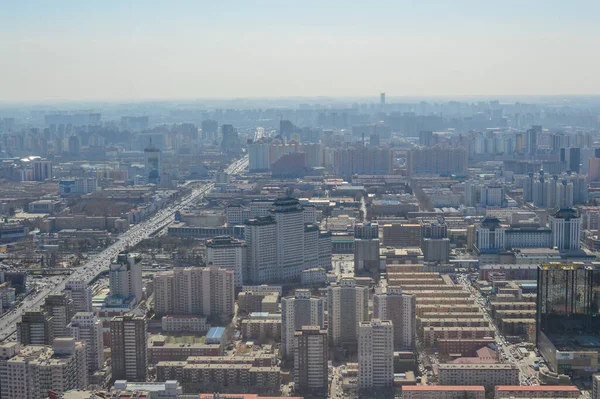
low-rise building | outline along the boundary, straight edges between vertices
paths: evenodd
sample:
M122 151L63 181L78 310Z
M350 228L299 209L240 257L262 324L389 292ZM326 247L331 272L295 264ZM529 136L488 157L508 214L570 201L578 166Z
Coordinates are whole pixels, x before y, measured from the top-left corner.
M211 326L207 322L206 317L189 315L167 315L162 318L161 325L162 332L180 332L203 333L207 332Z
M519 370L517 366L511 363L497 364L450 364L446 363L438 365L438 380L441 385L482 385L487 389L492 389L498 385L519 385Z
M580 398L581 394L580 390L574 386L550 386L546 385L542 386L518 386L496 386L495 391L495 399L522 398Z
M402 391L402 398L405 399L485 399L485 390L483 386L444 386L422 385L416 386L403 386Z

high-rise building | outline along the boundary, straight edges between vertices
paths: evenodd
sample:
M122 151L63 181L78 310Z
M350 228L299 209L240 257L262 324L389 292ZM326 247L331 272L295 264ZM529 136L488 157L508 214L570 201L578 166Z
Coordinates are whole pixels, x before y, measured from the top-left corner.
M240 241L229 236L218 236L211 239L206 242L206 263L213 266L234 271L235 288L241 288L246 277L246 245Z
M532 128L527 130L526 135L526 145L527 153L530 155L535 155L537 151L538 143L538 134L541 134L541 126L532 126Z
M221 147L224 151L229 152L236 153L241 150L241 145L237 129L235 129L232 125L228 124L224 124L221 129L222 131L222 138Z
M549 216L549 221L552 232L552 245L560 250L579 249L581 244L580 242L581 228L581 218L577 216L577 211L571 208L561 208L553 214Z
M324 327L324 312L325 302L323 298L311 297L311 290L297 289L294 296L289 298L283 298L281 302L282 316L281 314L282 330L282 351L284 356L288 357L294 354L294 349L293 345L295 332L299 330L304 326L316 326L320 329Z
M328 334L330 341L333 345L348 344L356 344L358 337L358 323L364 321L369 321L368 304L369 295L367 287L362 286L357 286L355 278L347 277L343 277L336 283L331 284L327 290L328 324Z
M598 351L593 356L590 352L588 343L600 339L600 313L599 309L600 299L600 269L593 266L586 266L582 264L546 264L538 267L537 280L537 347L551 369L556 372L574 375L591 375L591 369L596 369L598 360ZM571 338L587 336L585 340ZM562 343L569 341L567 345Z
M374 222L375 223L359 223L354 226L354 261L355 273L361 273L365 272L374 275L379 275L379 250L380 246L379 237L379 224Z
M394 365L393 363L394 353L393 349L394 333L392 322L388 320L373 319L369 321L360 322L358 328L358 389L387 388L392 387L394 379Z
M569 170L574 173L580 173L581 155L581 149L577 147L573 147L569 148Z
M265 142L256 142L247 145L248 149L249 161L249 172L252 173L261 172L265 172L269 171L271 166L270 151L270 144Z
M480 201L483 206L490 207L506 207L506 201L504 187L500 185L490 185L481 189L481 197Z
M209 267L194 267L176 268L171 271L157 274L154 279L155 293L155 311L157 315L193 315L227 317L233 315L235 294L233 271L213 266Z
M288 141L289 141L292 135L293 134L294 134L296 130L296 126L289 120L282 120L284 119L280 120L280 126L279 133L281 137Z
M218 135L218 121L208 119L210 120L206 120L202 121L201 125L202 135L203 138L212 140L216 140Z
M80 140L78 136L74 135L68 138L68 149L69 155L74 156L79 156L80 154L81 149Z
M55 338L62 337L70 337L70 332L67 326L75 313L72 298L65 292L58 294L51 294L46 297L43 307L43 309L47 314L52 316L53 330Z
M351 176L354 174L391 174L393 169L392 154L391 150L388 148L368 147L364 145L357 145L353 147L337 149L334 153L333 165L334 173L343 176Z
M23 315L21 321L17 323L17 340L23 345L51 345L54 340L54 326L52 316L40 310L27 310Z
M112 379L117 380L124 380L142 382L147 381L147 321L145 316L135 316L127 313L127 315L114 317L110 322L111 352Z
M328 386L328 348L327 331L317 326L305 326L294 333L294 373L295 385L300 392L311 393L322 393L327 392Z
M65 291L69 293L73 301L73 307L75 312L92 312L92 291L90 287L85 280L69 280L65 286Z
M594 374L592 380L592 394L591 399L600 399L600 374Z
M118 254L116 260L110 265L109 272L109 277L110 295L114 298L119 298L123 300L135 299L135 302L138 303L143 299L143 294L141 256L136 253L130 253L125 251Z
M37 181L43 181L53 177L52 161L38 159L33 161L32 164L33 173L32 174L32 180Z
M380 106L383 107L385 106L386 102L386 100L385 96L386 96L384 92L380 93Z
M71 320L69 327L72 336L78 341L85 343L87 364L88 373L92 374L103 367L104 362L103 341L103 326L98 316L92 312L77 312Z
M458 148L444 147L437 145L433 147L421 148L409 150L407 157L407 172L409 176L421 174L442 174L446 175L456 173L462 174L467 172L467 152L463 147Z
M373 297L373 319L389 320L393 323L394 337L394 346L396 349L405 348L413 348L415 343L416 323L416 299L415 295L404 294L401 287L395 286L388 286L384 293L376 293Z
M278 272L277 267L278 263L277 242L277 233L276 224L274 218L270 216L250 218L246 223L245 230L245 236L247 247L247 254L248 276L251 283L260 284L278 280Z
M304 257L304 225L303 208L297 199L293 198L282 198L275 201L271 214L275 222L276 232L277 266L278 276L279 280L288 281L299 280L304 265L303 261Z
M161 153L160 149L153 146L150 139L150 143L148 147L144 149L145 165L145 170L147 182L155 184L159 182L161 176L162 170Z
M51 346L45 346L32 345L22 347L19 353L9 359L0 361L0 372L3 376L1 384L2 399L36 399L49 397L50 392L60 398L64 392L71 390L85 390L88 386L88 377L86 363L85 345L80 342L76 342L74 338L57 338Z

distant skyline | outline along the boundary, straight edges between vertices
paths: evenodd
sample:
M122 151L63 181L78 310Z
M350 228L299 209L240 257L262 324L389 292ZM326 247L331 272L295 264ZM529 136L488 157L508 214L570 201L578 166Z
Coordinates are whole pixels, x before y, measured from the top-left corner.
M340 97L376 97L382 90L392 97L478 97L600 94L600 56L596 50L600 35L597 17L600 13L600 2L541 0L491 2L470 0L444 1L377 0L369 2L353 0L303 1L245 0L197 1L25 1L0 3L0 102L95 101L117 100L128 101L207 98Z

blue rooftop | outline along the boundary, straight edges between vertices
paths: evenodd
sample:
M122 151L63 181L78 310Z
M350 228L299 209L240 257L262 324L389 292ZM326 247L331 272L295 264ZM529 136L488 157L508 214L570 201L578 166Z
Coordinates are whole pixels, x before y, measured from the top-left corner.
M225 328L223 327L212 327L208 332L206 336L206 338L211 339L221 339L225 331Z

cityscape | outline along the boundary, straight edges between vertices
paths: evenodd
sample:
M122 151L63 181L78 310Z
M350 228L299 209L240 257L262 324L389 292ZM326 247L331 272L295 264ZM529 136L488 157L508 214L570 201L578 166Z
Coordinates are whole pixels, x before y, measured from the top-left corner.
M60 0L55 6L0 5L9 17L2 28L0 75L7 78L0 96L0 399L461 399L600 398L600 85L587 69L599 66L588 45L597 23L588 16L573 17L570 7L533 0L519 12L503 2L498 8L459 1L445 16L441 5L386 4L384 16L377 4L331 5L290 1L290 5L154 4L68 4ZM521 46L537 43L543 33L550 34L535 66ZM504 47L505 33L514 38L514 53ZM542 22L553 17L562 22L555 29ZM565 58L578 59L580 65L564 67ZM484 25L490 32L473 34Z

